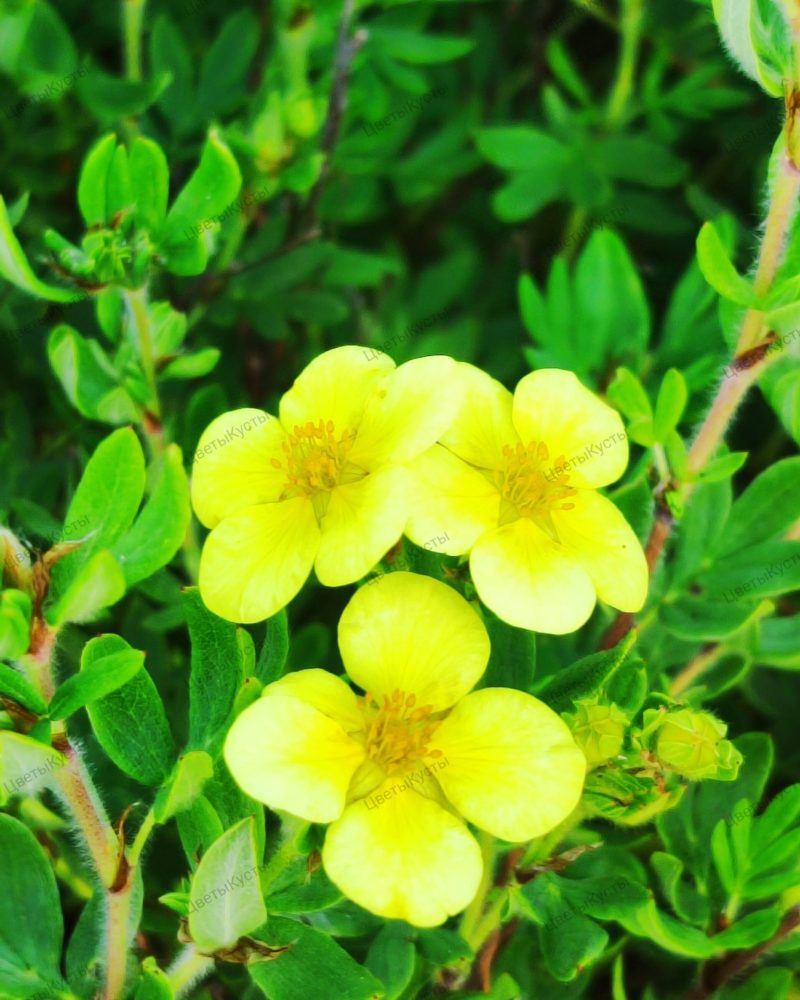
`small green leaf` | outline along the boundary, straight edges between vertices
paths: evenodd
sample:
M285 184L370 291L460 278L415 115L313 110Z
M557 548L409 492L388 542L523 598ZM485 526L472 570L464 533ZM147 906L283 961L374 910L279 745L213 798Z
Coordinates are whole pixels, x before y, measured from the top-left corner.
M109 550L103 549L94 553L71 577L67 586L61 588L58 598L47 608L45 618L50 625L59 626L67 622L78 623L92 621L99 611L114 604L124 596L126 587L124 575L120 565Z
M209 951L232 946L243 936L251 933L263 924L267 915L261 891L259 876L259 860L256 853L255 825L252 818L247 818L228 830L212 844L201 860L191 882L189 913L189 931L194 942L201 951Z
M112 133L101 138L88 153L81 168L77 194L78 204L87 227L103 224L107 222L109 215L107 209L107 190L108 176L116 149L116 135Z
M749 282L737 272L713 223L707 221L701 229L697 239L697 257L700 268L707 281L722 297L740 305L754 307L758 305L758 298Z
M711 601L706 597L697 597L693 595L684 595L674 603L664 606L661 611L661 621L667 630L680 638L692 641L720 641L740 630L758 613L760 605L756 600L741 601L736 603Z
M768 540L788 530L797 519L797 498L800 493L800 455L781 460L770 466L749 484L733 506L725 528L721 546L721 553L734 552L744 547Z
M256 937L272 948L287 948L269 961L250 963L248 970L253 980L269 1000L297 1000L301 997L318 996L320 984L325 983L326 994L339 1000L378 1000L385 995L381 982L358 963L326 933L294 920L272 916L266 926L259 931Z
M710 460L693 476L693 480L697 482L711 483L721 481L732 477L746 463L748 456L748 452L731 452Z
M221 356L221 352L218 348L209 347L193 353L181 355L168 363L160 373L161 380L172 379L188 380L205 376L215 368Z
M169 169L165 155L158 143L140 136L134 140L130 152L130 180L135 216L140 225L151 232L157 231L166 218L169 189Z
M150 576L169 562L182 545L191 517L188 482L184 468L180 448L171 443L151 468L152 492L140 514L131 528L113 544L111 550L121 566L128 587Z
M636 375L624 366L617 369L614 381L608 387L608 398L615 407L620 410L629 421L653 419L653 411L646 390Z
M44 714L46 710L46 704L41 696L23 676L11 667L0 663L0 695L7 697L38 715Z
M59 324L49 335L47 348L49 361L69 400L83 416L112 424L133 423L139 419L139 410L121 381L120 376L98 343L84 338L68 324Z
M162 784L171 772L175 755L175 750L165 711L156 687L146 670L141 669L125 685L89 704L87 709L94 733L105 752L118 767L131 777L145 785L156 786ZM128 644L118 636L106 635L97 638L88 644L81 665L82 669L89 669L96 660L130 650Z
M265 621L265 636L261 648L255 670L256 677L265 685L279 679L284 674L289 651L289 638L287 610L283 609Z
M657 440L664 443L670 434L676 429L683 413L688 399L688 391L685 379L679 370L672 368L666 372L660 388L656 404L654 422L654 429Z
M219 751L224 729L244 674L242 650L237 639L237 630L235 625L218 617L206 608L197 588L188 588L182 596L192 646L191 657L189 727L189 747L208 749L213 755Z
M213 762L210 756L203 751L190 751L180 757L168 782L159 792L154 805L155 818L158 823L166 823L171 817L188 809L200 794L206 781L213 776Z
M0 194L0 275L9 282L32 295L49 301L67 303L78 301L85 297L83 293L50 285L40 280L33 272L12 228L4 198Z
M592 697L600 692L610 681L631 654L635 641L635 635L631 633L612 649L599 652L584 658L568 667L561 669L550 678L536 691L536 695L556 712L572 711L576 701Z
M223 826L217 811L205 796L199 795L191 804L189 808L177 814L177 824L180 838L189 864L195 869L200 859L223 833Z
M134 1000L174 1000L175 995L165 972L159 968L155 958L149 957L142 962L142 975L137 988Z
M89 640L84 648L81 659L81 671L61 684L54 695L48 710L49 717L55 721L69 717L82 707L116 690L129 681L143 666L145 654L141 651L129 648L110 654L95 656L93 643L103 643L103 638Z
M49 783L54 772L66 764L67 760L62 754L51 747L28 736L8 730L0 730L0 777L4 783L0 795L0 801L4 801L8 795L23 793L27 795L33 794Z
M366 968L385 985L385 1000L397 1000L408 986L413 976L415 965L415 951L413 939L408 930L403 925L392 922L380 930L370 946L365 962Z

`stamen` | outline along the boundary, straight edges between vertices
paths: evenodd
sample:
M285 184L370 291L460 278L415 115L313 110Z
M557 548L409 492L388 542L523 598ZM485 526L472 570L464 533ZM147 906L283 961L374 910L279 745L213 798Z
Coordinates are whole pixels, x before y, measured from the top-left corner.
M571 498L577 495L577 489L569 485L570 475L566 472L556 472L565 462L563 454L551 462L549 448L544 441L532 441L525 445L518 442L515 447L506 444L502 449L506 464L503 470L494 473L492 477L501 494L501 523L507 523L521 517L530 518L555 541L560 541L551 514L557 510L567 511L576 508Z

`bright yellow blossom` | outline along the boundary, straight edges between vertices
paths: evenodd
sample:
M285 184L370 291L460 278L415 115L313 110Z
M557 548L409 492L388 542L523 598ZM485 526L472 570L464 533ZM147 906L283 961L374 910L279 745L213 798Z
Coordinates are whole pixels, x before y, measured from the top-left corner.
M571 371L540 369L522 378L513 394L481 370L465 364L459 365L466 387L459 412L449 431L435 445L412 463L420 489L406 533L418 545L436 537L438 550L451 555L470 554L470 572L481 600L508 624L536 631L560 635L577 629L588 620L598 598L620 610L634 613L642 607L647 593L648 571L641 545L620 511L596 490L619 479L628 464L628 444L620 416L581 384Z
M400 538L410 511L410 475L404 464L432 445L450 425L460 397L457 363L447 357L414 359L398 367L384 354L347 345L324 353L311 362L281 400L277 419L255 409L237 409L214 420L201 437L192 469L192 501L199 519L212 530L202 552L199 585L205 604L218 615L233 621L254 622L273 615L297 594L314 566L319 581L330 587L352 583L363 577Z
M587 764L565 724L552 710L531 695L512 689L488 688L469 693L484 672L489 658L489 637L476 611L450 587L427 577L396 571L360 588L346 607L339 625L339 647L348 676L367 693L358 698L344 680L318 668L291 673L265 688L263 695L235 720L223 749L229 769L242 788L254 798L309 821L330 824L321 856L328 875L347 896L378 915L432 927L467 906L477 891L482 872L481 851L465 820L504 840L524 841L551 831L574 810L581 793Z

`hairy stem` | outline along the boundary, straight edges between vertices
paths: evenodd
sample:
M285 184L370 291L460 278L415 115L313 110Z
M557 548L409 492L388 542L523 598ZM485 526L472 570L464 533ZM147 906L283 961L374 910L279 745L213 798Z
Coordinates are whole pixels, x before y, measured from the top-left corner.
M167 971L169 983L176 997L179 998L189 987L198 982L211 972L214 967L214 961L206 956L199 954L193 944L184 948Z
M132 82L139 82L142 78L141 51L142 24L146 0L123 0L123 26L124 36L125 70L127 79Z

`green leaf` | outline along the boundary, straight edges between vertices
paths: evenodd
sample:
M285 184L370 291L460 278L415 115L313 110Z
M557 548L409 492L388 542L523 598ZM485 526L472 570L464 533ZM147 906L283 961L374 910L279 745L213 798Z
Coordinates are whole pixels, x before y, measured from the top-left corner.
M58 561L53 568L51 592L56 599L86 565L95 552L116 542L132 524L143 495L145 484L145 463L141 446L132 428L120 428L103 440L90 458L67 512L65 523L78 522L86 525L90 538L75 551Z
M597 694L607 685L629 656L635 643L635 635L629 634L613 649L596 653L584 658L570 666L560 670L536 691L536 695L557 713L572 710L576 701L589 698Z
M743 597L747 600L774 596L800 589L800 541L771 541L740 549L716 560L711 569L697 578L697 582L714 600L723 596L726 602L734 602Z
M4 802L7 796L22 793L26 795L34 794L51 782L53 773L66 764L68 759L48 745L28 736L8 730L0 730L0 777L4 783L0 795L0 802Z
M199 860L223 833L223 825L216 810L206 797L200 795L191 804L189 808L177 814L177 826L186 857L194 870Z
M415 965L415 951L412 932L401 924L392 922L381 929L371 943L365 962L366 968L385 986L385 1000L397 1000L408 986L413 976Z
M37 690L16 670L4 664L0 664L0 695L7 697L36 714L44 714L46 710L46 704Z
M192 242L195 237L195 227L215 219L233 202L240 190L242 179L236 160L217 132L213 130L208 134L199 165L179 194L169 211L159 240L167 252L168 263L170 259L171 248ZM183 271L179 273L198 273Z
M250 963L248 970L253 980L269 1000L297 1000L301 997L317 996L322 982L328 996L341 1000L380 1000L385 994L382 984L369 972L360 965L327 934L291 919L273 916L255 937L273 948L287 948L269 961Z
M749 913L739 919L729 928L713 936L711 940L719 953L737 949L745 949L753 947L768 940L777 932L781 917L776 908L770 907Z
M169 169L165 154L157 143L149 139L139 136L134 141L130 150L130 179L134 210L134 215L140 225L151 232L156 232L162 224L166 217L169 188Z
M546 133L539 130L525 127L485 128L476 135L476 142L479 150L485 158L495 165L509 171L530 171L537 168L545 170L549 173L564 169L567 159L567 151L564 145ZM542 163L546 167L538 167Z
M203 377L215 368L221 356L221 352L218 348L209 347L193 353L181 355L168 363L160 373L161 380L174 379L185 380Z
M193 114L198 121L209 121L215 116L227 111L246 95L246 74L258 46L259 32L259 22L252 11L240 10L228 17L219 29L203 60Z
M142 511L131 528L113 544L111 551L121 566L128 587L150 576L169 562L182 545L191 519L189 488L180 449L176 444L170 444L151 468L152 492Z
M452 61L472 51L475 46L475 39L452 36L425 34L410 29L381 26L375 26L370 29L369 36L370 43L392 58L415 64L432 64Z
M138 985L134 1000L174 1000L175 995L165 972L159 969L155 958L149 957L142 962L142 975Z
M159 791L154 804L155 821L162 824L175 815L188 809L199 796L206 781L213 776L213 760L204 750L186 752L178 760L167 784Z
M105 637L91 639L83 649L81 660L81 671L68 679L59 686L50 703L48 711L49 717L55 721L69 717L81 708L120 688L135 676L144 664L145 653L131 648L120 648L119 652L95 654L94 649L99 642L102 650L106 648ZM114 637L123 647L128 645L118 637Z
M33 272L12 228L4 198L0 194L0 275L12 284L36 297L54 302L68 303L78 301L84 297L83 293L50 285L40 280Z
M748 457L748 452L733 452L716 457L709 461L692 477L694 481L710 483L724 480L730 478L743 467Z
M175 757L175 750L165 711L156 687L146 670L140 669L131 680L115 691L89 704L87 709L94 733L105 752L120 769L132 778L146 785L155 786L162 784L170 773ZM129 650L128 644L122 638L112 635L105 635L94 640L91 645L91 654L82 658L82 669L88 669L95 660Z
M3 873L3 891L0 895L0 988L15 998L49 997L65 987L60 974L60 964L63 928L60 900L54 875L46 855L30 831L17 820L9 816L0 815L0 869Z
M653 419L653 411L646 390L636 375L625 367L619 367L617 371L613 382L609 385L607 394L610 401L630 421Z
M718 994L718 1000L789 1000L794 976L791 969L779 967L770 967L758 970L741 983L730 983L722 988Z
M125 579L121 567L109 550L104 549L94 553L70 578L66 586L61 586L58 598L47 608L45 618L50 625L59 626L67 622L78 623L92 621L98 612L120 600L125 595ZM56 570L61 563L56 563Z
M712 602L708 598L691 595L685 595L674 603L666 605L661 609L660 619L665 628L674 635L690 641L720 641L740 630L758 613L760 605L757 600L732 603Z
M207 609L197 588L188 588L182 595L192 648L191 655L189 726L189 748L204 748L214 754L218 752L228 718L244 674L242 649L237 639L237 629L235 625L220 618Z
M487 609L484 613L484 620L491 643L491 652L488 667L476 687L503 687L512 688L531 693L536 665L536 633L508 625Z
M59 324L49 335L47 348L49 361L69 400L83 416L112 424L121 424L139 421L139 411L112 364L98 343L84 338L68 324Z
M211 951L232 946L243 936L251 933L263 924L267 914L262 896L258 871L259 861L256 852L255 824L252 818L247 818L228 830L211 845L201 860L191 882L189 914L189 931L194 942L201 951Z
M751 482L734 504L726 525L719 554L729 553L770 539L787 531L797 519L797 498L800 493L800 455L781 460L772 465Z
M279 679L285 671L289 650L289 638L287 610L283 609L265 621L265 636L261 648L255 670L256 677L265 685Z
M657 399L654 420L654 429L657 440L664 442L672 431L676 429L683 413L688 399L688 391L685 379L679 370L673 368L667 371L662 382Z
M79 179L77 197L80 210L87 227L104 224L108 221L110 214L107 207L107 193L108 177L117 147L116 135L111 133L98 140L88 153L83 163Z
M737 272L713 223L705 222L697 238L697 257L699 266L706 280L722 297L740 305L754 307L758 305L758 298L750 283Z

